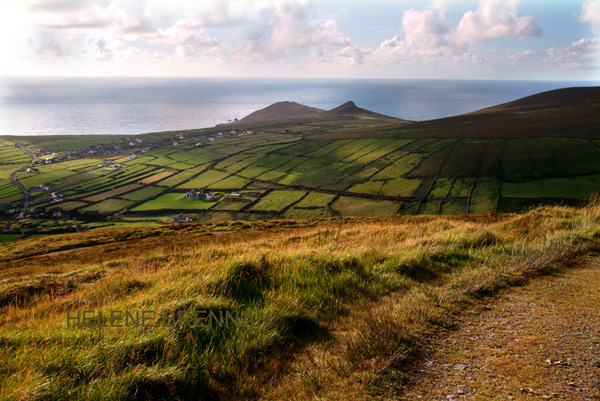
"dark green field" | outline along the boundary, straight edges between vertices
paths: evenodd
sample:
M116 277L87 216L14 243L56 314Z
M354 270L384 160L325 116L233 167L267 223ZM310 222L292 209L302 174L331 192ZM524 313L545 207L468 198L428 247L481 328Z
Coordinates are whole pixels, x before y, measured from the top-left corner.
M31 157L14 145L20 143L43 159L54 155L53 164L35 164L36 172L19 171L18 179L30 192L29 216L42 218L55 209L98 220L117 214L121 217L170 216L180 212L193 213L197 219L205 221L225 215L235 218L315 217L353 215L434 214L490 213L519 211L537 204L578 204L600 188L600 88L577 88L549 92L461 116L425 122L409 122L369 112L348 103L334 110L320 112L310 109L308 115L297 116L304 109L294 106L294 118L285 118L285 104L253 114L250 120L208 129L149 134L125 138L121 136L75 137L3 137L0 143L0 203L5 204L4 215L10 217L9 209L21 208L23 193L11 182L10 175L32 162ZM220 193L215 200L185 199L184 194L191 189ZM51 185L49 191L31 191L39 184ZM52 192L61 192L62 202L53 201Z

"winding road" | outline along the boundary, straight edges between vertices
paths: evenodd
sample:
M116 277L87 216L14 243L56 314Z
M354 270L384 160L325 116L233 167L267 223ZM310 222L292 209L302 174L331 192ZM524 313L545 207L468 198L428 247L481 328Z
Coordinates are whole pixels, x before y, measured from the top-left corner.
M29 164L17 170L11 174L11 181L20 188L23 193L23 206L21 212L17 218L23 218L26 210L29 204L29 193L27 189L23 184L19 182L17 177L19 172L26 168L31 166L38 161L38 157L36 154L31 152L26 149L20 144L16 144L20 149L23 152L31 156L33 160Z

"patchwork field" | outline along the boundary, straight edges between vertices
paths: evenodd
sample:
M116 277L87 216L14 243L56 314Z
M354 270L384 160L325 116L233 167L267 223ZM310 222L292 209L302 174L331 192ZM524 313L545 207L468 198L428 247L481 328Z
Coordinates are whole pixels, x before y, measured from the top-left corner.
M357 123L352 114L364 115L365 111L350 107L351 113L337 120L338 128L329 132L306 130L317 123L304 120L265 122L249 131L237 124L221 132L209 129L190 131L181 134L165 133L143 135L133 144L115 137L99 137L94 147L88 138L76 138L71 143L57 139L57 152L46 151L40 158L51 158L52 164L37 164L32 172L19 171L18 180L30 190L41 184L50 187L45 191L30 192L30 205L38 210L64 209L50 194L59 191L67 211L92 211L108 215L116 212L126 217L129 212L159 214L162 210L195 212L210 219L214 210L244 212L237 217L313 217L339 215L440 214L491 213L498 211L518 211L543 203L579 203L600 189L600 141L596 128L598 103L590 103L578 111L579 125L587 121L588 131L579 128L579 137L550 129L518 137L512 134L514 126L508 126L504 136L449 135L459 117L437 120L434 124L400 122L397 128L389 128L390 120L381 119L382 128L373 127L374 119L368 129L350 129ZM18 202L21 190L10 181L11 174L31 162L31 157L20 150L13 139L3 139L0 145L0 203ZM184 200L185 191L190 190L222 192L222 202L211 203ZM500 113L510 120L530 111L516 111L513 116L500 107L486 118L476 113L471 118L483 127ZM49 139L29 137L23 141L28 150L46 147ZM257 195L249 199L236 198L240 192L260 189ZM475 122L462 124L471 132Z

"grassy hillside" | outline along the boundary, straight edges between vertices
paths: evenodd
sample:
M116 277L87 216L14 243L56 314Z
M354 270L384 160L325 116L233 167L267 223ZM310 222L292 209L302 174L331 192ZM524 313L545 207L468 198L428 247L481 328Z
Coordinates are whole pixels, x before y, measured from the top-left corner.
M521 215L442 217L398 217L394 219L283 221L279 224L256 222L211 223L152 229L119 229L27 239L0 246L3 257L0 273L0 399L140 399L267 400L316 398L358 400L391 399L402 382L408 357L416 355L431 330L451 324L452 312L474 299L552 269L595 246L600 236L600 206L595 202L585 208L543 207ZM141 324L138 314L151 313ZM306 203L321 201L313 195ZM82 323L84 310L90 320Z
M96 222L112 215L127 223L147 219L163 222L182 211L197 221L204 221L351 216L391 216L401 214L451 214L505 212L519 211L538 204L579 204L600 187L600 88L571 88L536 95L510 103L455 117L422 122L407 122L364 110L349 102L333 110L317 112L309 108L310 115L251 123L239 122L210 129L150 134L124 138L120 136L80 137L5 137L0 147L0 203L13 203L16 211L23 196L10 179L12 173L27 164L31 158L13 145L19 142L45 159L55 152L54 163L36 165L37 171L18 173L18 180L30 190L43 183L53 186L47 192L31 191L28 213L33 219L46 218L56 210L67 216ZM185 199L183 195L190 189L214 192L215 198L210 200ZM284 109L307 112L304 105L280 104L261 116L271 118ZM50 195L60 191L62 202L56 202Z
M284 101L286 102L279 102L271 105L263 109L256 111L245 117L240 121L243 123L261 123L276 120L312 116L324 112L324 110L299 104L295 102Z

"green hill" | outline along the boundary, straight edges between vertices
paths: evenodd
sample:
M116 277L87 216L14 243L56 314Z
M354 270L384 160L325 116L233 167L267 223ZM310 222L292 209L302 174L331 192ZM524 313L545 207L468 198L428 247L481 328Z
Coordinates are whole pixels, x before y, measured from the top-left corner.
M375 216L405 214L451 214L505 212L519 211L537 204L578 204L600 187L600 87L565 89L543 93L501 105L454 117L420 122L405 121L361 109L351 101L327 112L290 102L278 103L233 124L197 130L149 134L126 138L121 136L81 137L4 137L0 151L0 203L18 203L22 197L19 188L10 182L11 173L25 165L30 158L13 145L18 141L34 152L40 149L40 158L56 155L53 163L35 165L38 171L18 173L18 180L32 190L39 184L52 185L50 192L30 192L30 216L42 218L59 209L62 214L97 221L116 214L126 221L165 221L181 211L197 221L240 219L297 218L344 216ZM213 193L216 197L209 200L185 199L184 194L191 189ZM63 196L59 203L49 195L59 191Z
M256 111L241 119L241 123L262 123L268 121L309 116L323 112L324 110L299 104L295 102L284 101L286 102L279 102L271 105L263 109Z

